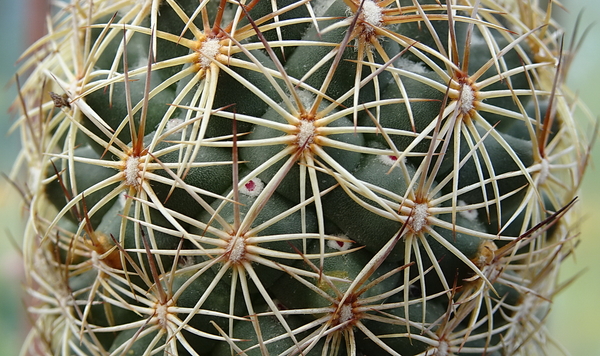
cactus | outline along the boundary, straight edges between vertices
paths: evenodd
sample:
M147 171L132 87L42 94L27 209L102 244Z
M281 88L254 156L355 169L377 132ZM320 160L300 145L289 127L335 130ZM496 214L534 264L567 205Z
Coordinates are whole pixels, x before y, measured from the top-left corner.
M562 50L560 27L551 20L552 2L542 10L537 1L333 0L164 0L75 0L57 3L45 36L26 52L17 79L23 148L12 175L20 183L29 217L23 245L33 326L23 347L23 355L499 355L544 355L550 339L543 325L556 292L558 267L575 246L577 226L572 210L594 133L574 121L581 105L563 84L572 51Z

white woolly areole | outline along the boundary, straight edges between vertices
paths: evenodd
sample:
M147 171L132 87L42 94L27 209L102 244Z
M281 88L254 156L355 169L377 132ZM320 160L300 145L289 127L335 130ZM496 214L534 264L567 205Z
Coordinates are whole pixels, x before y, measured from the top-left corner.
M168 305L162 304L156 304L155 307L156 311L155 316L159 325L163 328L166 329L168 326Z
M299 131L297 135L297 142L298 146L304 148L313 142L313 140L315 133L315 128L314 124L310 121L306 120L302 120L299 126Z
M460 111L465 114L474 109L475 93L472 87L467 84L463 84L462 86L460 98L458 103Z
M541 185L545 183L545 182L548 178L550 174L550 165L547 159L543 158L545 159L542 159L541 164L539 175L538 184Z
M139 179L140 169L139 167L140 163L138 157L129 156L127 160L125 170L124 168L125 181L127 185L135 187L139 186Z
M243 257L245 253L245 244L242 238L240 237L235 237L231 244L230 245L230 249L229 260L232 262L239 262Z
M219 53L221 46L218 39L214 38L210 38L203 43L199 50L201 57L199 63L204 68L209 67L211 63Z
M253 178L242 186L239 190L240 193L251 197L256 197L261 193L264 188L265 185L263 181L258 178Z
M459 214L466 219L470 221L475 221L478 216L478 211L475 209L471 209L467 210L463 210L459 211ZM461 207L467 206L467 203L461 200L458 200L457 203L458 206Z
M441 340L437 348L437 353L436 351L435 356L448 356L449 346L446 340Z
M412 218L410 222L410 226L412 227L413 231L417 232L421 230L427 223L428 211L428 206L426 203L422 203L416 205L413 210Z
M352 310L352 306L348 304L344 304L340 309L339 314L339 324L342 324L353 319L354 315L354 314Z
M366 0L363 2L362 13L364 21L374 27L380 27L383 23L383 13L381 8L372 0Z

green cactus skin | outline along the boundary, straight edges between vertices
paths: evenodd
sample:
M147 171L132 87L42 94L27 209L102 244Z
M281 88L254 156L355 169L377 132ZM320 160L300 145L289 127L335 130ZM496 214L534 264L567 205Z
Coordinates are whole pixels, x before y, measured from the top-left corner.
M349 355L545 355L550 344L543 323L556 290L559 265L573 250L577 227L571 208L586 165L592 131L578 118L586 111L563 84L572 53L561 53L560 29L536 1L337 0L207 1L188 0L64 0L52 14L49 33L26 52L21 69L18 104L23 148L11 177L22 184L29 219L23 242L33 327L23 347L22 355Z

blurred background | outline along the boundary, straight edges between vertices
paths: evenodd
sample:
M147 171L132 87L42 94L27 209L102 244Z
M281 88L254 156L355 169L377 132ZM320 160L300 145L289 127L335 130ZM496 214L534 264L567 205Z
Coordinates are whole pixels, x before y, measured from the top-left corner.
M600 230L594 224L600 217L600 189L595 185L600 179L600 145L596 145L586 179L583 184L579 208L584 212L580 246L573 257L565 263L560 279L567 280L581 272L581 276L567 289L561 292L555 300L548 326L550 335L573 356L587 355L600 356L600 339L597 334L597 328L600 321L600 304L596 298L600 295ZM15 118L7 110L16 96L16 90L13 80L19 54L36 38L44 33L45 15L48 9L45 0L0 0L0 153L0 171L5 174L9 173L19 148L18 135L7 133ZM18 194L4 178L0 178L0 355L17 355L26 330L25 308L22 299L23 290L21 282L22 272L19 251L11 241L19 242L22 231L23 215ZM600 84L600 25L595 25L591 29L574 61L568 80L572 89L587 103L595 117L600 117L600 90L594 88ZM563 9L555 8L555 17L563 23L567 33L567 39L571 36L578 14L582 14L580 27L584 28L600 18L600 8L597 0L562 0ZM556 352L548 356L561 355Z
M8 175L19 148L19 134L8 134L8 130L14 121L14 116L7 112L16 95L16 88L12 80L17 67L16 62L20 53L33 41L44 33L45 23L44 17L49 8L46 0L0 0L0 153L0 172ZM5 177L0 177L0 355L17 355L26 332L26 323L25 308L22 300L23 290L21 282L23 276L19 251L11 241L20 241L22 232L23 218L20 198L16 190L11 187Z

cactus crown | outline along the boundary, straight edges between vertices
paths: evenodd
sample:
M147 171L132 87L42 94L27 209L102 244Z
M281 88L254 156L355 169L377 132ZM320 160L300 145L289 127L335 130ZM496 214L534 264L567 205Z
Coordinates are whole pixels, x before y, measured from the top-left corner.
M575 101L563 84L567 54L561 54L560 29L550 18L552 2L542 11L536 1L318 0L235 1L147 0L70 1L58 5L46 35L27 52L20 74L30 73L20 89L22 149L14 172L27 168L26 199L29 215L24 254L34 302L30 310L36 322L24 347L24 354L71 355L371 355L460 355L543 354L548 339L541 325L555 290L559 262L571 252L575 228L569 213L585 167L589 139L574 124Z

